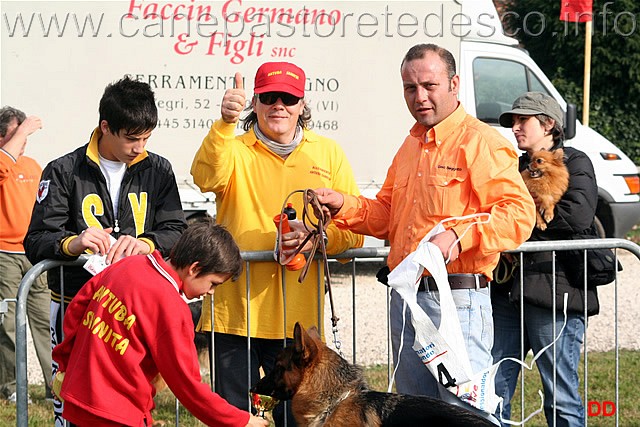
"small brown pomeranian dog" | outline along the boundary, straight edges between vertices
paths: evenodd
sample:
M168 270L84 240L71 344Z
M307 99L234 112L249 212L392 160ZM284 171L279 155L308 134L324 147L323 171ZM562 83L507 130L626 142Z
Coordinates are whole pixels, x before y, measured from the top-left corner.
M553 219L555 206L567 189L569 182L569 173L563 160L564 152L561 148L554 151L548 151L543 149L534 153L531 157L526 169L521 172L524 181L530 193L535 194L540 202L540 205L536 213L536 227L544 231L547 227L547 223Z

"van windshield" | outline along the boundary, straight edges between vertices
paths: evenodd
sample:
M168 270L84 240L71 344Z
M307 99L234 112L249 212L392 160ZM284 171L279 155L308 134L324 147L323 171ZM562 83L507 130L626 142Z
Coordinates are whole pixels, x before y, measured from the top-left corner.
M501 113L510 110L514 100L524 92L535 91L550 94L536 76L525 65L515 61L501 59L477 57L473 62L473 69L476 113L477 118L489 124L497 124Z

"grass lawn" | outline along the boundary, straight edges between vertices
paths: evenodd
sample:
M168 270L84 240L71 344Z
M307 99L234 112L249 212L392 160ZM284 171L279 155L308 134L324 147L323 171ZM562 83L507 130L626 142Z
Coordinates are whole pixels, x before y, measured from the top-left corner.
M621 351L619 371L619 400L618 404L619 426L640 425L640 404L638 400L637 384L640 384L640 351ZM615 401L615 352L605 353L590 353L588 357L589 365L589 401ZM49 426L53 424L51 404L44 399L44 386L30 386L30 395L33 402L29 407L29 426ZM156 397L157 407L154 413L154 419L166 422L166 426L175 426L175 400L170 391L165 390ZM525 414L531 413L541 405L537 391L541 387L538 374L534 366L534 370L526 373ZM378 390L386 390L387 380L387 366L378 365L366 368L367 378L372 388ZM0 418L3 425L16 425L16 406L6 402L0 402ZM180 407L179 418L179 425L187 427L204 425ZM599 426L615 426L615 417L589 417L589 425ZM543 413L537 415L525 424L531 427L546 425ZM518 388L513 403L513 414L520 415L520 392Z
M640 244L640 224L636 224L627 234L627 239L637 244Z

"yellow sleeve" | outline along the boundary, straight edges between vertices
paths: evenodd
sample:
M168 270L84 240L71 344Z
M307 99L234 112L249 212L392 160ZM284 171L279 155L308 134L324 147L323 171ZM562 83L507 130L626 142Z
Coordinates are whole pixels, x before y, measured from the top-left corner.
M212 126L209 132L204 139L193 160L190 172L194 179L194 183L204 192L218 192L223 190L227 183L233 171L234 162L232 162L234 146L242 143L235 137L235 130L236 124L229 124L219 118Z

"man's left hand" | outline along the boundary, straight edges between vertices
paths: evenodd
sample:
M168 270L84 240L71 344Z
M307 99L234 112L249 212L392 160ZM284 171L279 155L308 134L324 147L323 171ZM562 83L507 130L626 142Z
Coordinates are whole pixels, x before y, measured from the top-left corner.
M459 256L461 250L459 242L454 245L454 243L457 239L457 235L453 229L451 229L444 232L438 234L434 236L430 239L430 242L436 245L440 250L446 262L451 262L456 260Z

